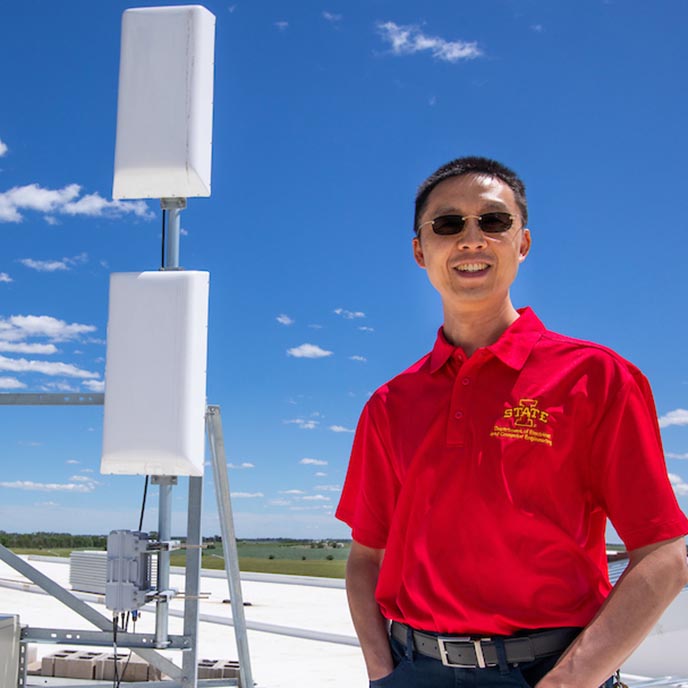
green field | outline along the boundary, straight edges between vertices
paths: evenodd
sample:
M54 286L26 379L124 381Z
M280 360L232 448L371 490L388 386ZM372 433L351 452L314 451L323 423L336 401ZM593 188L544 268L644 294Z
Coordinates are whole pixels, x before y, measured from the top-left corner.
M238 541L239 566L241 571L337 578L344 578L346 562L350 548L350 543L346 543L343 547L322 547L317 543L282 540L266 540L252 541ZM212 543L202 552L202 567L209 569L224 569L223 551L221 543ZM16 554L68 557L72 548L12 548ZM185 562L185 550L176 550L171 555L171 566L183 566Z
M269 541L239 541L238 548L240 570L244 571L339 578L344 578L346 562L350 548L349 544L340 548L319 548L303 542ZM205 549L202 556L202 568L219 569L224 568L222 546L218 542L215 549ZM182 566L186 556L183 551L173 552L171 559L172 565Z

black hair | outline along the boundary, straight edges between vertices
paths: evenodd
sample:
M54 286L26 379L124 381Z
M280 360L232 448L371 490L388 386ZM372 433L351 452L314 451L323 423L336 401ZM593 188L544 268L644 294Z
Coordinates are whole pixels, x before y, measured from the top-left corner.
M418 221L425 207L431 191L441 182L451 177L472 174L485 175L499 179L512 189L522 217L523 225L527 223L528 214L525 187L523 182L513 170L498 162L488 158L472 156L455 159L442 166L433 173L419 186L416 196L415 203L414 232L418 232Z

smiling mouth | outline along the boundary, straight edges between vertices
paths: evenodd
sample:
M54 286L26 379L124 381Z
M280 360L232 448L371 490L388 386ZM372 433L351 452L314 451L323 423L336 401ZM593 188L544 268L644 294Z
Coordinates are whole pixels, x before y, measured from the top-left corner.
M477 262L475 263L468 263L459 265L455 267L456 270L463 273L473 273L482 272L486 270L490 267L488 263Z

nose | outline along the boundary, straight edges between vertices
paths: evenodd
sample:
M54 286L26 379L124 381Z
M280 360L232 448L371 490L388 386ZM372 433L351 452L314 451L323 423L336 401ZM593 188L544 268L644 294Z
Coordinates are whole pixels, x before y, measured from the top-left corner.
M478 219L474 217L471 217L466 219L463 230L458 236L458 242L461 247L466 249L477 248L481 248L486 246L486 241L485 236L478 223Z

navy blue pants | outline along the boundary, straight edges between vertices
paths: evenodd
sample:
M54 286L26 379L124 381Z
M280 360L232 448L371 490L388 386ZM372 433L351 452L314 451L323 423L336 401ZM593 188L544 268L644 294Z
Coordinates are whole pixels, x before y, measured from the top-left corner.
M438 660L409 650L392 637L390 641L395 668L391 674L378 680L370 681L370 688L532 688L554 665L558 659L558 654L515 666L478 668L472 669L446 667ZM612 688L614 679L610 679L600 688Z

